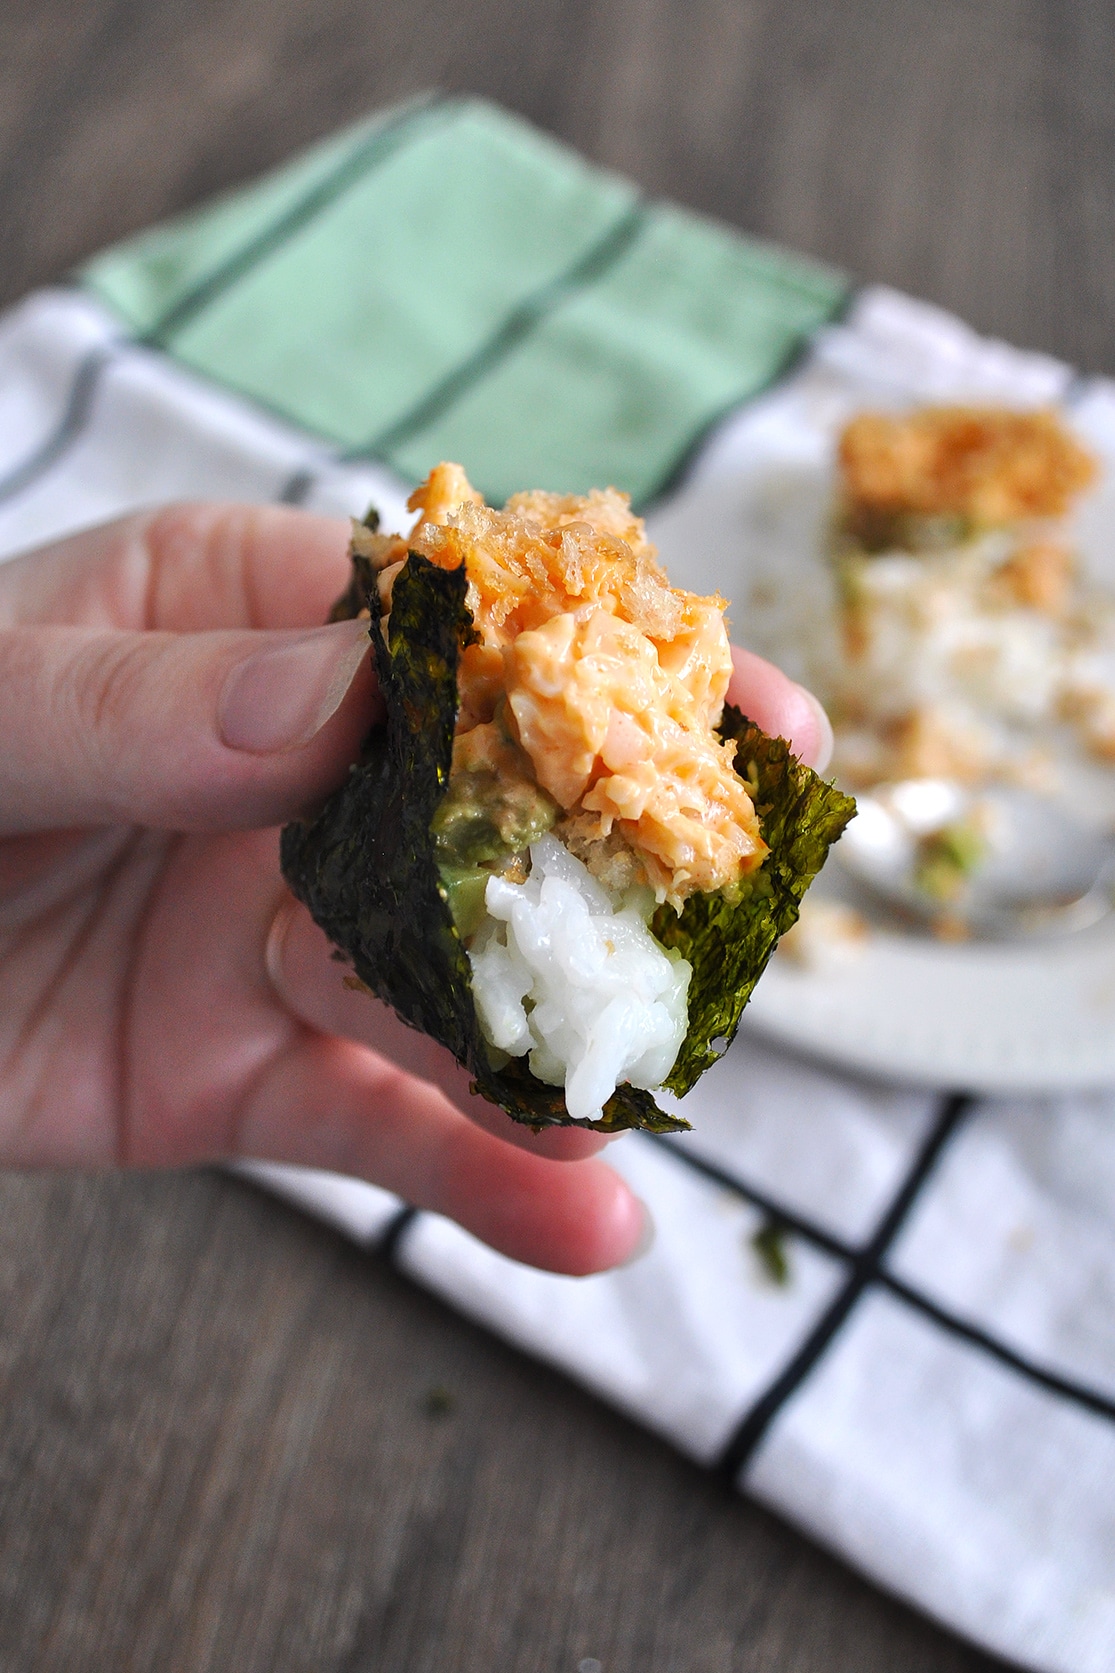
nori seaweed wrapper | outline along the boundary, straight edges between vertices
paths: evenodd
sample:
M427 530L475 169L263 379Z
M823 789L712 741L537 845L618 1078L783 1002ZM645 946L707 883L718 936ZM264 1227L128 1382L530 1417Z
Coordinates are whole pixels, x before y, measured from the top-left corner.
M690 1124L659 1109L649 1092L622 1084L607 1102L600 1121L574 1123L565 1110L564 1091L536 1080L523 1060L492 1053L480 1031L471 990L469 962L438 870L431 824L448 787L458 703L458 654L473 634L463 568L443 569L413 550L393 585L387 645L378 625L378 591L371 563L355 553L353 582L333 612L333 620L354 616L366 607L387 719L372 730L346 780L314 817L285 827L280 847L284 878L331 940L348 956L359 979L408 1023L444 1044L473 1075L475 1088L515 1119L533 1127L579 1124L610 1132L633 1128L664 1132ZM769 855L735 892L690 896L679 916L668 904L658 907L650 928L660 941L690 960L689 1029L665 1087L679 1095L687 1092L733 1038L742 1011L780 936L795 922L803 894L854 811L854 802L795 760L784 741L771 739L728 705L719 731L738 740L736 766L750 785Z

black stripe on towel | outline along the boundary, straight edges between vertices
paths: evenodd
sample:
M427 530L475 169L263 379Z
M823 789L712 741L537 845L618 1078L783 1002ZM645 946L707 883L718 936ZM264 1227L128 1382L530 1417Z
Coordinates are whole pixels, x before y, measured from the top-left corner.
M1040 1388L1109 1421L1115 1421L1115 1396L1057 1371L940 1304L882 1266L880 1256L875 1270L868 1274L864 1288L881 1288L947 1333L977 1349ZM685 1168L706 1178L760 1210L769 1221L830 1256L854 1267L864 1259L876 1240L864 1250L830 1232L742 1178L688 1150L683 1141L648 1134L649 1141L673 1155ZM797 1388L836 1333L830 1329L822 1343L814 1340L834 1310L846 1300L847 1285L799 1352L813 1345L812 1358L794 1382ZM763 1402L758 1402L736 1432L734 1440ZM738 1471L722 1460L718 1466L734 1477ZM785 1372L764 1398L768 1402L775 1387L781 1387ZM908 1217L911 1202L904 1203L903 1219ZM776 1412L770 1413L763 1428L764 1434ZM793 1390L789 1389L783 1396L780 1406Z
M692 468L717 429L734 415L744 410L790 379L805 364L813 350L818 330L845 322L862 289L861 281L850 281L847 289L822 324L812 328L791 345L769 376L758 387L737 395L723 405L709 418L704 419L684 443L670 464L666 466L657 484L632 507L640 515L681 490L684 486Z
M1065 1377L938 1305L915 1288L887 1272L880 1272L875 1282L950 1334L974 1346L1043 1389L1068 1400L1099 1416L1115 1421L1115 1399L1077 1380Z
M336 454L339 464L373 460L391 464L391 453L444 416L453 406L482 383L569 298L585 290L605 275L640 237L651 215L648 206L638 201L624 212L584 254L519 302L465 359L443 376L403 414L368 443ZM304 504L321 473L311 468L301 468L292 474L277 496L281 503Z
M418 1217L420 1210L410 1205L403 1205L392 1217L375 1246L376 1252L391 1264L395 1264L402 1240L410 1227Z
M294 204L197 283L176 302L137 340L146 347L165 347L171 337L204 312L354 186L378 168L405 145L416 125L438 105L450 111L455 107L437 95L427 95L403 108L345 156L325 178L315 184Z
M364 447L343 455L348 461L366 457L387 458L393 450L429 427L494 371L505 360L571 297L589 288L614 267L641 235L651 215L647 205L638 201L626 210L585 253L514 306L484 341L455 368L438 380L411 408Z
M845 1283L785 1368L753 1405L736 1428L716 1463L717 1470L734 1484L781 1409L812 1372L862 1296L879 1274L880 1264L895 1239L950 1140L974 1102L968 1095L956 1094L948 1097L892 1202L869 1242L853 1256Z
M118 350L123 339L114 343L101 345L84 355L76 369L62 414L53 431L23 460L0 478L0 503L13 499L42 476L65 454L84 431L91 415L96 390L102 371Z
M838 1259L854 1261L858 1253L857 1246L831 1234L811 1219L785 1207L771 1196L686 1148L683 1142L661 1135L647 1133L644 1138L656 1146L670 1153L687 1168L739 1196L762 1211L769 1220Z

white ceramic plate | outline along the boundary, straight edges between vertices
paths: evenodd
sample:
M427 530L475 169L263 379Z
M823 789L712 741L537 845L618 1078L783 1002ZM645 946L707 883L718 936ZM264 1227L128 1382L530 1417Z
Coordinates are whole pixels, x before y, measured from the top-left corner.
M778 660L798 679L824 685L826 625L836 619L830 581L822 556L823 527L831 491L833 439L845 419L864 406L901 406L924 400L985 400L1027 405L1069 400L1073 425L1109 467L1078 520L1081 549L1090 572L1115 591L1115 383L1079 384L1061 363L981 339L951 317L888 292L872 291L864 295L847 324L826 334L812 359L791 381L731 419L710 441L682 489L647 520L670 574L689 587L728 596L734 639ZM989 1093L1052 1092L1115 1083L1115 914L1088 930L1060 938L1003 944L947 944L877 929L860 950L807 969L776 955L746 1013L749 1028L846 1066L904 1079ZM1115 817L1115 773L1097 775L1093 795L1111 798L1105 817ZM839 895L840 877L831 864L814 888L818 895Z

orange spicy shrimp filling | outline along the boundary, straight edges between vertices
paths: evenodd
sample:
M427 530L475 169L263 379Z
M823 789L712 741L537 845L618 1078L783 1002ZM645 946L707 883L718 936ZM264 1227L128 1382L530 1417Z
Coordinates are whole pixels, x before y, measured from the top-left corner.
M408 501L420 517L407 542L371 537L384 607L408 547L444 568L466 567L468 605L478 637L462 653L452 778L471 773L499 780L503 807L513 809L539 787L551 801L555 832L607 886L620 889L644 883L679 909L689 894L730 888L760 865L767 851L747 787L733 766L735 749L716 735L732 667L721 598L704 598L670 586L626 497L611 489L576 497L539 492L517 493L500 512L485 505L458 465L441 464Z

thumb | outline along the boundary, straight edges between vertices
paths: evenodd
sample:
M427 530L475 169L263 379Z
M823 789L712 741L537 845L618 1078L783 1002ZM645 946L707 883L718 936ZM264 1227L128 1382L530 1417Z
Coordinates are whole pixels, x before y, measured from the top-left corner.
M192 634L110 631L52 626L15 628L0 633L0 828L8 833L122 822L188 832L272 825L299 813L338 784L369 726L382 712L370 663L367 622L349 622L294 632L217 631Z

